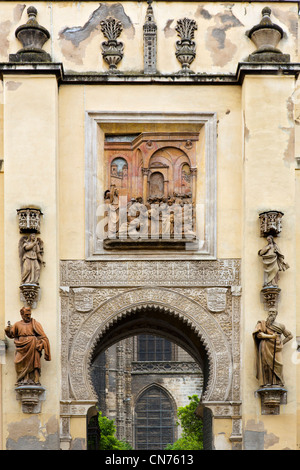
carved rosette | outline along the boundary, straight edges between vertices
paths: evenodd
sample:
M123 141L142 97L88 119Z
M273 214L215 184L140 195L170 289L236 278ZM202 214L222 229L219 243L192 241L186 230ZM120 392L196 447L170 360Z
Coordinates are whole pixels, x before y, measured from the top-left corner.
M100 22L101 30L105 36L108 40L103 42L101 46L102 48L102 54L103 58L109 66L109 72L117 72L117 65L123 57L124 46L122 42L118 42L117 39L120 35L123 29L122 21L118 21L114 18L110 17Z
M187 18L177 20L177 25L175 29L182 40L176 42L176 57L181 64L182 68L179 73L186 74L195 73L190 70L190 64L194 61L196 54L196 45L194 41L194 33L197 29L197 25L195 21Z
M263 212L259 214L260 228L260 236L262 237L266 237L270 235L274 236L278 236L280 234L282 227L282 218L284 214L282 212L274 210L270 210L270 211Z

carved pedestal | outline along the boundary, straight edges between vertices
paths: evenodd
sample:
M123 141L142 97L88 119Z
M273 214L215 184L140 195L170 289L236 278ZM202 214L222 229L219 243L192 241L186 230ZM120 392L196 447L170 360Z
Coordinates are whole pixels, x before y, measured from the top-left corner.
M270 386L268 387L262 387L255 392L260 396L261 400L261 415L280 415L280 404L287 404L287 391L285 388L278 386Z
M261 289L262 302L266 305L266 310L268 310L271 308L275 308L277 309L279 298L281 290L278 286L266 286Z
M24 306L29 306L32 308L36 308L37 303L40 298L40 289L39 285L35 284L31 284L27 283L28 284L21 284L20 287L20 299L23 303L24 301Z
M279 235L281 231L282 227L282 218L284 214L280 211L272 210L273 211L269 211L263 212L259 214L260 226L260 236L262 237L266 237L270 235L274 236L274 237Z
M40 385L32 384L34 385L20 385L15 388L17 395L17 399L21 401L22 405L22 409L23 413L37 414L41 412L41 401L45 401L45 388Z
M20 233L40 233L40 221L41 217L43 214L40 209L32 208L22 208L17 210L19 221L19 227Z

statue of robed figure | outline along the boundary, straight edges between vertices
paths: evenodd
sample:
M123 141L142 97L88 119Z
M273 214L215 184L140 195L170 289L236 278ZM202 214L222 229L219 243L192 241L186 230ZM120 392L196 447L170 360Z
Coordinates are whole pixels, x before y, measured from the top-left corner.
M14 339L15 348L15 367L17 375L17 385L26 384L33 384L40 385L41 365L41 357L43 349L45 361L51 361L50 345L49 341L40 323L31 317L31 307L23 307L20 311L22 319L11 326L9 322L8 326L5 329L5 333L8 338Z
M283 369L282 352L284 344L293 338L292 334L287 330L283 324L275 322L277 314L276 309L270 309L267 320L258 321L253 336L255 344L256 360L256 378L262 381L262 386L284 386Z
M33 233L28 236L24 236L20 239L19 244L19 255L21 267L21 283L24 284L31 283L39 285L40 272L41 266L45 264L42 259L44 251L43 243L42 240Z
M262 257L263 267L264 265L264 286L277 285L279 277L279 272L287 270L290 266L284 261L284 257L280 250L278 246L275 242L273 236L269 235L267 239L268 244L258 252L258 255Z

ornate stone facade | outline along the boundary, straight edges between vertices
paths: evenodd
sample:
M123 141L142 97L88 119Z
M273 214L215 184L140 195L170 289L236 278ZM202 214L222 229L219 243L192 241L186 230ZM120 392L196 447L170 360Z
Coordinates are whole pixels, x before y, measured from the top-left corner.
M207 384L203 394L203 404L214 409L218 402L218 415L237 418L233 402L239 411L241 401L240 388L240 280L240 260L217 260L198 262L121 262L114 265L114 262L61 261L62 357L62 407L67 407L69 416L82 412L98 401L90 379L90 366L95 349L99 348L102 338L108 338L112 330L116 339L118 325L122 325L122 320L131 319L134 330L140 328L134 319L142 318L143 311L158 312L161 318L166 318L171 328L169 334L172 338L172 330L182 324L190 331L198 348L203 349L208 368ZM184 337L178 335L179 343L187 348ZM142 328L151 328L151 322Z

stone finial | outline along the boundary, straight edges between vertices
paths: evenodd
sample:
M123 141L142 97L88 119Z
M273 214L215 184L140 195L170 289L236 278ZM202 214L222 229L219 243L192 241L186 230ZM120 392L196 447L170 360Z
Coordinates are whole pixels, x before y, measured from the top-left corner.
M18 27L15 33L16 37L22 44L23 48L19 50L16 54L10 54L9 58L10 62L51 62L51 56L42 49L46 41L50 38L50 34L47 29L42 26L40 26L36 19L37 11L35 7L31 6L27 8L28 19L27 23Z
M100 22L102 34L108 39L102 43L102 54L103 58L109 66L109 72L117 72L117 65L123 57L124 46L122 42L118 42L117 39L120 35L123 29L122 21L118 21L114 18L110 17Z
M182 66L182 70L178 73L188 74L193 73L190 69L190 65L195 58L196 54L196 45L194 41L194 33L197 29L197 25L195 21L187 18L184 18L177 21L176 31L181 40L176 42L176 57Z
M259 24L256 25L246 32L246 35L250 38L257 48L255 52L249 55L248 60L250 62L289 62L290 58L289 54L283 54L277 47L278 43L283 37L284 33L282 28L278 25L273 23L270 17L271 13L271 9L268 6L262 9L262 18Z

